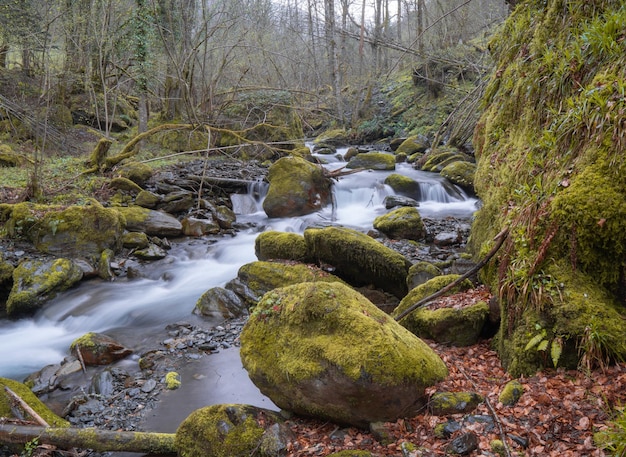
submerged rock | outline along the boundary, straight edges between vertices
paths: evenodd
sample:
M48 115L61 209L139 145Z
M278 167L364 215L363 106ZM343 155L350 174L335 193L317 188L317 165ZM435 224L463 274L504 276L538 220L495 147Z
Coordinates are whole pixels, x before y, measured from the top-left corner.
M423 342L398 324L359 293L341 283L303 283L293 286L276 289L264 296L252 313L241 334L241 354L242 362L254 384L279 407L300 414L363 427L371 422L390 421L416 414L425 404L425 388L446 377L448 371L440 358Z

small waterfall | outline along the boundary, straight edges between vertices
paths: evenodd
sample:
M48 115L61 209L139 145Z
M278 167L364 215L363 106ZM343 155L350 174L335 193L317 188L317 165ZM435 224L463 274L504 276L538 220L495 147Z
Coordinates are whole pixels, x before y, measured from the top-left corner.
M249 183L246 194L231 194L231 200L235 214L244 215L254 214L263 211L262 203L268 191L269 185L266 181L260 179Z

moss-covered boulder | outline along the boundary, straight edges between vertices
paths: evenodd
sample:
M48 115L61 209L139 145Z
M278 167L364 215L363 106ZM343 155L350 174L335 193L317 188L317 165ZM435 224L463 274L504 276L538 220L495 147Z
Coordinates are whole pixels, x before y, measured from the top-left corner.
M426 236L426 228L416 207L400 207L389 212L389 213L376 217L373 223L373 227L393 239L423 240Z
M248 457L252 455L256 455L268 457L273 456L285 455L288 443L294 439L293 434L279 414L273 411L248 405L234 404L222 404L200 408L191 413L179 426L176 432L175 442L179 457Z
M319 210L326 205L331 203L331 181L326 177L322 168L302 158L290 156L281 158L270 167L267 178L270 184L268 191L262 205L268 217L291 217L305 215Z
M621 95L626 86L624 41L622 35L626 12L621 2L571 2L566 9L559 0L525 2L523 8L516 8L489 44L498 68L485 90L484 109L474 134L477 162L475 189L483 203L474 220L470 245L478 258L493 246L493 236L504 227L509 227L509 238L503 249L481 273L481 279L501 295L501 324L496 346L506 369L513 375L532 373L546 364L553 365L553 357L536 348L525 350L529 340L543 331L548 348L556 347L558 366L574 368L587 362L597 365L603 360L621 360L625 359L626 247L626 166L624 151L626 99ZM596 344L586 345L590 334L597 335Z
M7 220L6 225L10 236L23 236L29 239L38 250L54 255L66 257L99 257L100 253L105 249L119 250L121 246L120 240L124 227L124 220L115 209L104 207L95 200L90 200L87 204L65 207L38 205L26 202L14 205L5 205Z
M406 156L410 156L416 153L425 153L429 146L427 139L425 137L416 135L408 138L401 142L395 151L396 154L405 154Z
M371 170L395 170L396 162L394 155L378 152L367 152L358 154L350 159L346 167L350 169L357 169L361 168Z
M277 259L292 260L302 262L306 262L308 257L307 245L303 236L299 234L291 232L266 231L260 234L255 240L255 254L259 260L266 260Z
M409 290L425 283L431 279L441 275L442 273L440 269L432 263L424 261L419 261L410 266L407 278L407 285Z
M417 414L426 402L424 389L445 378L447 370L440 358L423 342L398 324L359 293L340 283L318 283L301 284L273 290L264 296L252 313L241 334L241 360L254 384L279 407L300 414L362 427L376 421L390 421Z
M182 223L173 216L167 213L137 206L130 207L120 207L114 208L124 217L126 229L130 231L143 232L150 236L169 237L176 237L182 235Z
M70 423L55 414L42 402L35 395L26 385L14 380L0 377L0 417L8 418L23 419L14 415L13 411L15 400L6 392L5 387L8 388L17 395L44 420L52 427L69 427ZM24 411L24 417L29 417L28 413Z
M145 208L154 209L158 204L161 200L161 197L154 193L146 190L142 190L135 196L135 205L140 206Z
M235 291L248 298L251 304L255 304L264 294L274 289L303 282L343 282L340 278L321 269L311 265L263 261L259 261L246 264L240 267L236 280L247 289L243 294L235 288Z
M6 303L7 314L12 315L32 314L37 310L47 301L53 298L60 292L69 288L82 279L84 273L77 264L70 259L58 258L45 261L41 260L27 260L20 263L13 272L13 285Z
M138 195L143 189L133 181L127 178L121 177L116 177L109 182L109 186L114 189L120 190L120 191L128 193L132 195Z
M314 141L314 145L323 145L342 146L348 144L348 135L346 129L335 129L331 130L328 130L317 136Z
M386 177L384 183L392 188L395 193L420 201L421 197L420 186L418 182L411 178L397 173L392 173Z
M506 406L514 406L520 399L524 392L524 386L520 381L516 380L510 380L504 387L500 393L498 397L499 402Z
M310 228L305 230L304 235L310 255L320 263L331 265L334 269L334 273L354 286L373 285L401 298L407 293L406 278L411 263L402 255L370 237L356 230L340 227L329 227L324 229Z
M115 361L126 357L134 352L105 334L90 332L73 341L70 346L70 352L79 359L83 361L86 365L107 365Z
M9 145L4 144L0 144L0 167L15 167L19 166L22 162L22 158L16 153L13 150Z
M398 316L404 312L416 303L432 294L442 289L459 278L459 275L451 274L438 276L428 281L421 285L410 290L408 294L402 299L400 303L392 313L392 316ZM416 322L416 314L422 309L417 309L400 320L400 323L411 331L420 329L421 324ZM470 289L473 285L469 280L465 280L447 292L447 295Z
M456 161L447 165L441 170L440 174L454 184L455 184L462 188L466 191L473 194L474 192L474 177L476 169L476 165L474 163L463 161Z
M421 159L421 168L423 171L427 171L439 173L448 165L456 162L472 162L472 158L466 154L453 147L441 147L430 152Z

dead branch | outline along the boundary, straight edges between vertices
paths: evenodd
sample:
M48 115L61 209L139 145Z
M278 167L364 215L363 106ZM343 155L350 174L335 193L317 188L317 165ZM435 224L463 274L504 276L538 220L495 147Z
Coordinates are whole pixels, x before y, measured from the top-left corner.
M0 423L0 442L9 443L24 444L34 439L38 439L39 443L53 445L63 449L70 449L74 448L89 449L99 452L113 451L118 452L135 452L139 453L169 455L176 454L175 439L175 434L139 432L120 432L88 428L84 429L72 428L56 428L20 425Z
M495 255L502 245L507 237L509 231L507 226L493 238L496 243L486 256L470 270L451 283L434 293L420 300L395 317L395 321L399 321L415 310L426 305L433 300L443 295L468 278L480 270Z
M39 424L45 427L49 427L49 424L37 413L18 395L9 388L10 387L5 386L4 388L6 392L14 401L18 403L21 408L28 414Z

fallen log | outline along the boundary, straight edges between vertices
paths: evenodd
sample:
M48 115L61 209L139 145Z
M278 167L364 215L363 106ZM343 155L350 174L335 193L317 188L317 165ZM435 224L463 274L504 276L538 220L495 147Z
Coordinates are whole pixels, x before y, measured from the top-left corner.
M18 444L24 444L35 439L41 444L53 445L61 449L70 449L74 448L89 449L99 452L115 451L120 452L132 452L148 454L173 455L177 453L175 445L175 434L142 432L121 432L88 428L81 429L77 428L58 428L0 423L0 442Z

